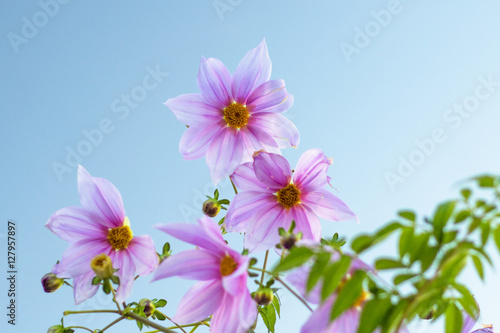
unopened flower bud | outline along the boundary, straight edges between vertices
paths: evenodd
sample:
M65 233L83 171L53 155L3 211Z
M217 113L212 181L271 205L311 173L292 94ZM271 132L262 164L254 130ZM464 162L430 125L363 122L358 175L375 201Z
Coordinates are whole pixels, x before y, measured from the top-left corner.
M64 333L65 331L64 327L61 325L53 325L55 326L51 326L48 330L47 333Z
M98 278L102 280L111 279L114 273L111 258L105 254L100 254L92 258L90 265L93 270Z
M219 204L217 200L212 199L208 199L203 203L203 207L202 209L204 214L210 217L214 217L218 215L221 209L221 205Z
M260 305L264 306L270 304L273 300L274 296L273 292L271 288L264 287L260 287L254 294L254 300Z
M155 312L156 308L156 307L152 301L144 298L145 299L140 300L139 304L140 304L141 307L144 307L144 314L148 317L149 317Z
M58 278L55 274L51 273L47 273L42 277L41 282L46 293L50 293L54 292L61 287L64 282L64 280L60 278Z

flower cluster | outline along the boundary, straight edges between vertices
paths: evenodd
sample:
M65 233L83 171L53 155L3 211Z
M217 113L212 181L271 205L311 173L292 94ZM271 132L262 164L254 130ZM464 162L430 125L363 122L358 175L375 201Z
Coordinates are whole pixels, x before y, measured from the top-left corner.
M348 264L332 290L325 296L327 278L318 284L320 268L331 265L334 274L345 256L340 249L345 243L336 236L330 241L323 240L320 219L331 221L359 221L354 212L328 188L331 180L327 172L333 161L320 149L309 149L302 154L293 170L280 149L299 146L300 135L295 125L282 114L293 106L293 96L288 93L283 80L271 80L271 64L266 43L262 42L245 55L232 74L219 59L201 58L197 82L200 93L187 94L168 99L165 104L187 128L180 141L179 151L185 159L205 158L214 184L229 176L235 190L234 200L220 199L218 190L204 202L202 211L205 215L194 224L180 223L157 224L155 228L196 248L172 254L169 242L164 245L162 254L157 253L152 239L149 235L134 236L123 206L121 194L109 180L91 176L83 166L78 167L78 188L81 206L59 209L49 219L45 226L69 244L58 263L41 279L44 290L50 294L72 279L75 303L79 304L96 294L101 286L106 295L111 293L118 310L113 311L121 317L103 329L90 331L103 331L125 318L134 319L141 330L144 325L153 327L160 332L172 332L171 328L163 327L153 320L170 320L175 328L209 326L212 333L245 333L255 329L259 313L270 332L274 330L274 323L280 312L280 302L273 284L276 280L291 290L282 278L283 272L296 268L285 276L302 297L294 293L309 309L309 304L318 305L301 328L300 333L357 332L360 327L363 308L373 295L366 290L363 278L376 271L354 256L347 256ZM167 304L163 299L145 299L128 303L135 279L153 273L152 282L174 276L197 281L180 300L175 314L171 319L158 310ZM244 249L240 253L227 244L223 236L227 232L244 233ZM337 312L336 306L352 285L359 291L346 307ZM280 262L272 271L266 266L270 250L276 247L281 256ZM256 260L248 255L266 250L263 268L254 267ZM260 275L259 288L252 293L247 284L248 278ZM463 329L468 333L476 321L467 316ZM73 332L62 324L51 327L52 332ZM310 263L323 250L324 263ZM212 219L225 209L227 213L218 223ZM395 332L406 332L403 317ZM491 326L475 332L492 332ZM360 276L359 284L352 282Z

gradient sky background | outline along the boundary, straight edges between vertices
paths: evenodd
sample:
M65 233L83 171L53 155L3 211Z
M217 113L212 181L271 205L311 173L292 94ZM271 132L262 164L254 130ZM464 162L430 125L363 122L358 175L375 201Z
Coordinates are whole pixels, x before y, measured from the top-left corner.
M427 216L438 202L456 196L459 180L484 172L499 172L500 86L492 88L493 92L460 124L444 120L448 109L474 95L482 77L500 81L499 2L493 0L471 1L421 1L401 0L390 21L348 60L341 51L341 42L353 45L357 29L374 20L372 11L386 10L392 1L304 1L220 0L232 9L219 15L212 1L67 1L45 22L38 1L3 1L0 6L1 89L2 93L0 195L1 271L5 272L6 254L5 236L7 219L17 220L18 242L17 326L6 325L7 279L0 278L1 332L41 332L58 323L64 309L111 308L112 302L102 294L75 308L70 287L45 295L39 281L58 259L68 245L43 226L51 214L62 207L79 205L75 168L58 178L52 167L54 162L65 164L68 149L75 149L85 138L83 131L91 131L108 118L112 128L81 162L92 175L109 179L121 192L135 235L152 233L158 249L168 239L176 252L189 247L151 229L153 224L179 221L194 222L203 196L213 190L204 160L184 161L178 152L178 142L185 128L162 103L178 94L197 92L196 79L200 56L220 58L232 72L243 55L266 37L273 66L272 79L284 79L296 102L288 114L302 134L299 148L283 152L293 166L305 150L319 147L335 160L329 174L340 195L360 217L361 224L323 222L324 236L337 232L349 238L364 231L372 231L393 218L398 209L410 207ZM482 309L481 321L499 326L498 301L500 297L499 272L488 269L486 284L481 283L472 269L461 277L474 292ZM407 159L418 147L415 141L429 138L437 127L447 136L404 181L391 189L384 176L388 172L396 173L402 157ZM147 278L137 281L131 298L160 297L168 299L166 314L173 315L178 301L193 282L173 278L150 285ZM150 67L169 73L145 98L127 112L119 98L140 86ZM277 323L277 332L296 332L307 317L307 310L284 291L282 320ZM100 329L112 318L90 315L69 317L66 322ZM395 251L391 242L365 255L366 260ZM443 332L442 322L430 327L422 322L410 331ZM137 332L134 323L118 324L108 332ZM15 34L27 40L16 49L8 39ZM31 32L22 27L33 20L33 15L41 27ZM220 187L223 196L233 197L227 182ZM229 236L230 243L240 248L241 236ZM499 265L498 255L491 243L487 249ZM261 323L257 332L266 332Z

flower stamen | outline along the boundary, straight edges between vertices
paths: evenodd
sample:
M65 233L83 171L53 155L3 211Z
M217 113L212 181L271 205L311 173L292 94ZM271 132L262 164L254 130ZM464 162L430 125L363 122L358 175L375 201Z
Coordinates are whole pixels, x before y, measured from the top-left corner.
M295 205L300 203L300 192L297 187L293 184L290 183L285 187L281 189L277 192L277 201L284 207L288 209L294 206Z
M109 229L107 237L109 243L113 249L117 250L121 250L127 248L129 243L133 237L132 231L128 225L123 225L123 226L111 229Z
M224 115L224 119L229 127L232 127L238 129L247 125L250 115L246 107L247 106L242 105L238 103L234 103L223 109Z
M237 269L238 265L231 256L227 255L221 260L220 267L220 271L222 276L226 276L231 274Z

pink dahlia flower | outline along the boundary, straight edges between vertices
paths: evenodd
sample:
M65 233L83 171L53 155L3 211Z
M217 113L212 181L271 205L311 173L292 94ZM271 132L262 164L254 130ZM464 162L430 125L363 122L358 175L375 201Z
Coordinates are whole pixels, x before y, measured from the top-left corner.
M198 225L184 224L176 224L158 225L157 228L181 240L197 246L197 249L189 250L173 255L161 263L154 275L153 281L173 276L201 281L193 285L181 300L173 320L180 324L187 324L199 321L213 314L211 322L211 333L245 333L253 324L257 315L257 305L250 295L247 285L247 271L249 259L229 247L222 237L219 226L207 217L198 220Z
M305 152L301 157L292 176L292 171L290 165L286 159L280 155L266 152L255 152L253 164L249 162L239 166L231 177L239 192L232 201L225 221L228 231L245 232L245 247L252 251L265 250L271 248L281 240L277 230L281 227L287 230L294 219L296 223L295 232L303 232L303 239L321 241L321 226L318 216L325 219L339 221L357 218L347 205L333 194L323 188L329 181L327 174L328 167L332 162L318 149L312 149Z
M253 152L261 149L279 154L280 149L299 145L299 134L294 124L281 114L289 109L293 103L293 96L287 93L284 80L270 80L271 64L266 43L262 41L258 47L249 51L241 61L232 76L220 60L213 58L202 58L199 70L197 83L201 93L181 95L166 101L165 105L171 109L178 120L189 126L180 142L180 152L185 159L196 159L205 156L214 184L230 175L238 165L250 161Z
M60 262L54 269L53 273L62 278L74 278L74 302L78 304L91 297L97 292L98 286L91 283L95 274L91 267L91 259L100 254L105 254L111 258L114 268L119 269L117 273L121 283L117 289L117 301L122 302L130 295L136 275L148 275L157 268L159 260L151 237L147 235L138 236L134 237L124 210L121 195L114 185L107 180L102 178L93 177L80 165L78 171L78 188L82 207L67 207L59 210L50 217L46 224L49 229L61 238L69 242L70 246L65 251Z

